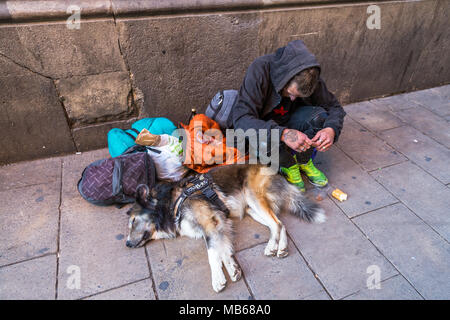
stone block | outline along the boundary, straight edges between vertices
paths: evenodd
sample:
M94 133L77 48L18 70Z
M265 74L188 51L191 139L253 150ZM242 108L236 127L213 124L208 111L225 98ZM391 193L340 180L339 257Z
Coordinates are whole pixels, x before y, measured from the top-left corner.
M333 198L333 201L344 211L347 216L352 217L399 201L388 192L367 173L363 170L351 159L347 156L339 149L333 146L330 150L324 153L319 152L314 162L319 169L323 171L328 178L331 192L334 188L338 188L348 194L348 200L341 202Z
M391 112L387 106L382 104L377 104L367 101L346 105L344 109L349 117L350 117L362 125L366 128L372 131L381 131L398 127L405 124L404 122ZM348 117L344 121L346 127Z
M140 281L115 289L92 296L85 300L155 300L155 297L152 286L152 282L149 278L144 280Z
M0 268L0 300L55 300L56 269L56 255L49 255L44 257L39 258Z
M289 215L282 217L290 236L299 249L308 264L320 280L333 299L340 299L360 289L366 288L369 275L366 270L372 265L377 265L381 271L381 281L398 273L389 262L385 259L358 229L340 210L330 199L325 199L319 203L326 213L327 221L321 224L309 224Z
M345 119L345 124L338 142L337 145L348 155L355 161L359 163L362 167L368 171L408 160L405 157L396 151L382 140L350 118Z
M131 84L129 76L127 72L113 72L94 75L73 77L56 80L55 83L66 110L71 126L77 126L97 122L103 122L108 119L118 119L128 117L133 111L129 97L131 93Z
M419 131L409 126L405 126L382 132L380 135L386 142L418 165L443 183L446 184L450 183L450 168L448 164L448 159L450 159L450 150L442 145L433 140Z
M380 289L375 288L371 289L366 288L359 291L345 298L345 300L424 300L417 292L401 275L397 275L380 283Z
M265 244L263 244L238 252L236 256L242 268L249 286L256 300L270 300L283 299L290 300L307 299L316 295L320 294L323 290L319 283L314 277L313 273L309 269L301 256L296 249L292 242L288 243L289 255L282 259L275 257L268 257L264 255Z
M0 142L0 164L10 163L20 161L52 156L75 151L75 147L73 143L63 109L57 96L53 81L29 71L23 71L24 75L0 77L0 115L0 134L2 138Z
M60 181L61 177L61 158L48 158L46 159L16 163L0 167L0 191L1 191L19 188L31 185L45 184L52 182Z
M30 70L20 64L11 58L6 56L1 52L0 53L0 77L21 76L25 76L30 74Z
M2 199L2 205L0 211L0 265L4 265L56 252L57 248L58 227L59 213L58 207L60 202L60 183L57 181L49 183L25 187L17 189L0 192L0 199Z
M419 107L421 106L417 103L408 99L408 94L410 93L406 93L404 94L400 94L376 99L372 99L371 98L370 103L389 109L391 111L407 110L410 109Z
M434 113L424 108L415 108L413 111L409 110L400 110L395 112L396 115L410 125L448 148L450 148L450 127L448 121L443 117L438 116ZM450 104L448 107L450 108Z
M236 219L233 220L233 225L235 233L234 238L233 245L234 243L235 252L241 251L241 250L252 247L258 244L265 243L269 240L270 232L268 228L259 223L254 220L249 216L245 216L243 220L239 221Z
M331 300L330 296L323 290L324 291L319 291L321 292L306 297L302 299L304 300Z
M450 84L445 85L431 88L433 89L431 90L436 92L443 97L450 99Z
M409 162L407 162L370 173L374 178L384 186L407 206L417 215L448 240L450 240L450 214L443 214L448 211L450 207L450 191L447 187L427 173L419 167Z
M78 198L66 200L63 194L61 213L59 273L58 286L58 299L78 299L144 279L150 276L144 248L131 249L125 246L128 224L128 217L125 213L126 208L118 209L113 206L107 207L94 206L78 196ZM67 285L72 274L72 266L79 268L80 278L80 287L73 289Z
M146 246L150 262L157 293L159 299L164 300L170 299L203 300L246 300L251 298L243 279L236 282L231 282L226 272L227 284L224 290L217 294L213 289L211 283L211 274L208 260L206 247L204 241L199 239L192 239L184 237L180 237L172 240L157 240L152 242Z
M425 299L449 299L450 295L449 269L450 261L449 244L407 208L402 204L395 204L353 219L358 226L369 238L380 251L399 271Z
M428 89L424 90L412 92L407 95L408 99L423 106L438 115L444 117L450 115L450 99L449 95L445 93L438 90Z
M110 130L114 128L130 129L132 124L138 119L136 118L132 118L130 119L96 124L73 129L72 133L77 149L82 152L92 150L108 147L108 137L107 135Z
M66 78L74 76L90 75L118 71L126 71L126 67L120 52L117 33L113 19L91 20L81 18L80 29L69 29L65 20L60 22L33 24L22 24L0 28L0 38L10 40L0 42L0 52L21 65L39 74L55 79Z

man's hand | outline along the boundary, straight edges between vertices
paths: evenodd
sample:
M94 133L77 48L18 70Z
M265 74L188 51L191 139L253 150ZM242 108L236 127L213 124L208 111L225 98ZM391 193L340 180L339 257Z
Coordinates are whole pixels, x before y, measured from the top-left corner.
M289 147L295 151L299 152L303 152L310 148L313 143L305 134L297 130L293 129L284 129L282 133L281 140L283 142Z
M317 148L317 150L323 152L323 151L327 151L332 145L334 141L335 133L333 129L329 127L328 127L321 130L311 139L312 143L313 146Z

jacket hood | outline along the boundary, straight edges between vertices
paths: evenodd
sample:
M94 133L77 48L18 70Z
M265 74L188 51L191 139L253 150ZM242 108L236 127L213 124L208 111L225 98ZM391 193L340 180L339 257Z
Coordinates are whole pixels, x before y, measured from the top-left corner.
M318 67L320 71L320 66L315 57L307 48L302 40L295 40L287 44L287 46L277 49L270 63L270 77L273 85L277 93L281 91L291 78L292 78L297 74L307 68L312 67Z

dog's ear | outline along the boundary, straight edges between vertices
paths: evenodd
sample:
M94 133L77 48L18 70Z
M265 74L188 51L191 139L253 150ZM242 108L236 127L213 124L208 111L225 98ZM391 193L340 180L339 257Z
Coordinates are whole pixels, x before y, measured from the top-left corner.
M144 184L140 184L142 185L137 186L136 192L136 196L137 200L143 200L143 201L147 200L149 195L150 191L148 186Z

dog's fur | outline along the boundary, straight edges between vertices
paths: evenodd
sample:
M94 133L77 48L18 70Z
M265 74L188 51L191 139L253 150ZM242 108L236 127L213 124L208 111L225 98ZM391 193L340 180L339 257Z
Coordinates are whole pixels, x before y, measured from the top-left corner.
M216 204L210 202L202 193L198 192L186 199L180 208L180 219L178 224L175 223L175 212L171 211L171 206L177 199L183 190L178 183L159 182L150 191L147 186L138 187L137 201L128 212L130 216L129 225L129 234L126 243L128 247L138 247L143 245L149 240L165 238L174 238L179 235L183 235L194 238L205 238L212 277L212 288L217 292L221 291L226 285L226 279L222 270L222 263L233 281L238 281L241 276L241 271L233 256L231 218L236 217L242 219L245 213L249 214L253 219L269 228L271 235L263 254L269 256L284 257L288 255L288 241L285 227L277 216L282 212L286 211L310 222L325 222L324 211L314 203L305 198L298 188L290 184L281 176L270 171L268 167L261 165L243 165L220 166L210 171L212 178L214 190L230 211L230 215L228 219Z

